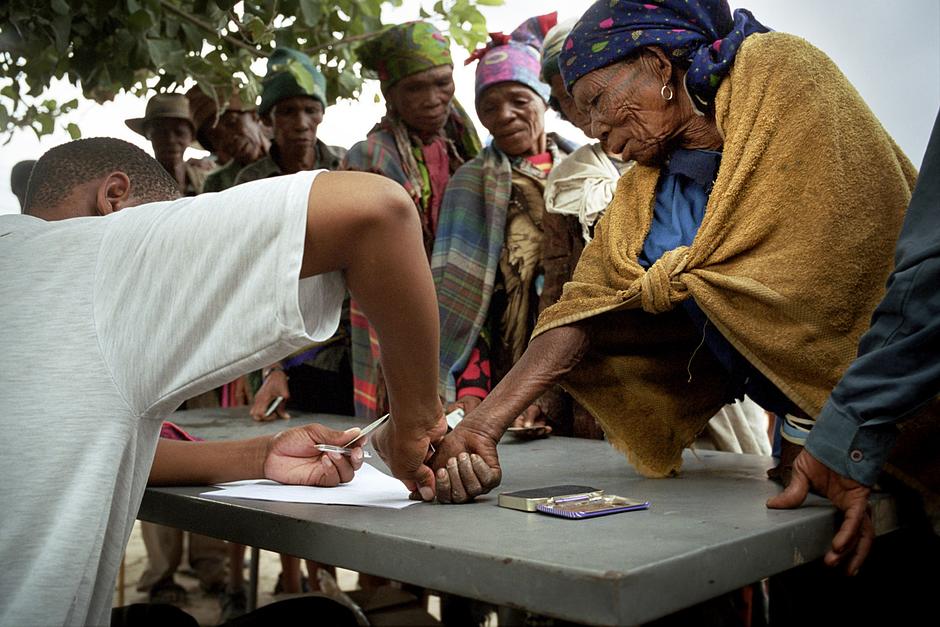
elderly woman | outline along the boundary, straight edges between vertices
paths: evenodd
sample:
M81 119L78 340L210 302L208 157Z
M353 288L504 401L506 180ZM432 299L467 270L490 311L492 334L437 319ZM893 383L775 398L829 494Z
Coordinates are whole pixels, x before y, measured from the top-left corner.
M432 249L445 187L456 169L479 152L480 143L472 121L454 97L453 65L449 39L429 23L416 21L390 27L357 48L357 55L366 73L379 79L388 112L368 134L367 139L354 145L346 155L341 168L375 173L395 180L408 191L421 218L425 247L429 257ZM388 411L388 401L379 360L379 348L376 334L354 301L352 307L352 354L356 416L371 418Z
M545 191L545 211L577 218L577 231L566 235L580 239L579 248L592 239L595 223L603 214L612 199L620 176L634 165L634 161L623 162L618 155L606 149L603 142L599 141L579 148L561 162L548 176ZM695 442L693 447L740 453L770 455L771 449L768 433L768 414L748 397L724 407L711 419ZM588 138L592 136L590 117L579 110L565 87L558 64L563 44L578 20L573 19L558 24L547 33L542 49L541 80L551 86L549 105L561 118L578 127ZM575 401L572 405L574 416L574 435L603 437L603 433L588 412Z
M477 59L475 102L478 116L493 138L491 145L456 172L445 193L431 265L437 288L442 325L441 366L442 395L470 412L523 353L538 313L556 300L581 251L571 249L571 237L554 243L542 241L550 221L564 221L564 216L545 216L543 195L546 176L572 148L567 143L543 130L549 87L539 80L539 48L545 32L555 23L555 14L529 19L508 37L497 33L486 47L474 53L467 63ZM541 404L522 410L519 425L540 428L546 415L557 421L560 413L571 413L559 396L547 395ZM554 231L564 233L565 226Z
M785 437L797 441L809 428L850 360L885 286L895 242L917 173L843 75L826 56L801 38L769 31L744 9L731 13L725 1L667 0L653 4L602 0L590 8L566 40L560 62L561 73L579 108L591 116L592 131L608 148L638 163L622 179L561 300L542 314L527 352L493 392L438 448L438 497L462 501L500 482L495 442L520 411L558 380L601 422L610 441L644 474L664 477L679 472L682 451L721 405L744 394L788 420ZM803 468L812 466L813 486L849 513L826 561L857 569L871 545L872 527L866 511L867 495L894 441L895 426L880 420L858 423L848 419L817 424L799 458ZM914 477L917 470L895 456L886 468L937 498L937 477ZM476 473L477 479L464 485L457 471ZM465 451L452 470L443 466Z

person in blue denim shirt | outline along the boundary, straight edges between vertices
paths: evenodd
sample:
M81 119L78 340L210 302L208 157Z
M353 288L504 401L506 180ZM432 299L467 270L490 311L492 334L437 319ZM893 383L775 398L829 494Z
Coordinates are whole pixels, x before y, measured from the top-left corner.
M912 416L940 393L940 217L940 119L938 115L896 249L895 268L888 281L886 294L873 315L871 327L860 339L858 356L831 394L794 465L791 482L785 491L768 501L769 508L793 508L802 504L810 489L829 498L846 516L824 560L829 565L846 564L849 573L855 574L870 551L875 533L868 509L868 498L897 436L897 423Z

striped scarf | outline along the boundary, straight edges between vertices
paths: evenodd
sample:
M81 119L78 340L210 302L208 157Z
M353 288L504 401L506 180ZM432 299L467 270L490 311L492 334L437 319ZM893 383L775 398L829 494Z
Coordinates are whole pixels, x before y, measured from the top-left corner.
M510 158L491 145L484 149L480 155L460 168L451 179L442 203L440 220L431 261L432 276L437 290L441 325L440 394L449 401L456 397L455 379L464 368L487 317L505 237L507 214L512 192L512 169L516 168L542 179L546 175L523 158ZM570 143L553 135L548 137L548 149L555 165L572 147Z

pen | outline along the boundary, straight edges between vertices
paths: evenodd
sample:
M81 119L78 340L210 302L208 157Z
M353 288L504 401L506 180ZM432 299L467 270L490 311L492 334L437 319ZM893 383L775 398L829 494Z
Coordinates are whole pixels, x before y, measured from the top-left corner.
M316 448L323 452L330 452L348 456L351 455L353 449L349 448L326 444L317 444ZM371 454L367 451L363 450L363 458L371 458Z
M284 399L284 396L277 396L271 403L266 410L263 417L269 417L275 410Z

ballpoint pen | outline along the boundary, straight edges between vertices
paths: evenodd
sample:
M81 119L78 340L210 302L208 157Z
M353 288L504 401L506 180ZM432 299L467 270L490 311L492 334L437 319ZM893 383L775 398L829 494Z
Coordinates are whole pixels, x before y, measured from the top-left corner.
M280 403L284 401L284 396L277 396L270 404L264 413L264 417L269 417L276 409Z

